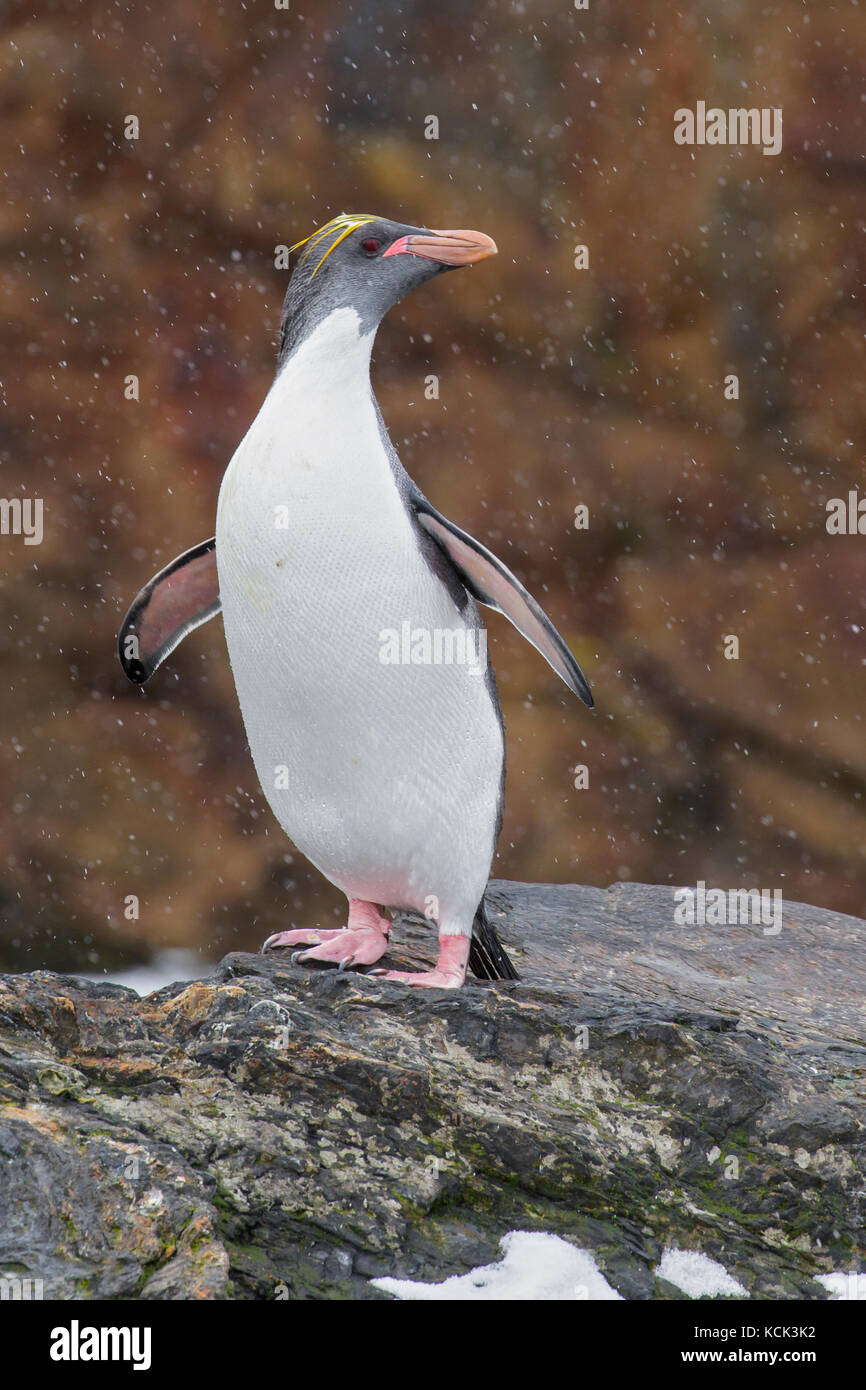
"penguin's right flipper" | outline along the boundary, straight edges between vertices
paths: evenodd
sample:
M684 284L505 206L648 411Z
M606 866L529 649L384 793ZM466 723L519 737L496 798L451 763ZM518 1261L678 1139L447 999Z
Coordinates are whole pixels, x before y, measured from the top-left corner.
M587 707L592 708L594 703L588 682L576 660L549 618L512 572L487 548L436 510L410 481L411 501L418 523L434 539L449 558L467 590L480 602L502 613L515 627L544 657L552 668Z
M118 638L118 654L124 672L133 683L143 685L167 656L172 652L187 634L217 614L221 610L216 559L215 536L183 553L154 576L135 598L122 624Z

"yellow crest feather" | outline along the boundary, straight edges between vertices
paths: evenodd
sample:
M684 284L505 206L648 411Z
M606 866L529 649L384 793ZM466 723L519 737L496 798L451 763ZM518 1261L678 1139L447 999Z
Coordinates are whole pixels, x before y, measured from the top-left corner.
M357 228L377 220L373 215L353 215L344 213L335 217L323 226L290 247L290 254L302 246L307 246L301 258L301 263L315 250L319 249L332 233L333 238L328 245L313 271L311 279L315 276L322 264L336 247Z

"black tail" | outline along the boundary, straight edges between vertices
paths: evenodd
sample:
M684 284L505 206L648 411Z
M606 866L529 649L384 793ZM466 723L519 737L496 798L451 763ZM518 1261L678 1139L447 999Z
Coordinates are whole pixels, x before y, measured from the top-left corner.
M487 916L483 898L474 919L468 964L469 968L477 978L490 980L501 979L516 980L520 978L513 964L501 943L494 927Z

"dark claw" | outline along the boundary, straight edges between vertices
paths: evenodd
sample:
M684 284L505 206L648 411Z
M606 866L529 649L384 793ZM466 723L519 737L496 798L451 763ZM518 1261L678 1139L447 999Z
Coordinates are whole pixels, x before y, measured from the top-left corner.
M355 958L353 953L353 955L345 957L340 961L338 967L337 966L338 973L343 972L351 967Z
M297 962L306 952L307 948L301 949L293 952L290 958L290 963L294 966Z

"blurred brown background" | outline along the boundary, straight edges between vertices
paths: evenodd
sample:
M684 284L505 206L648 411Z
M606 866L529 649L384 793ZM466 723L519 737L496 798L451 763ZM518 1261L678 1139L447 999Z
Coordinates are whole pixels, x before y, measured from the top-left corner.
M590 675L598 710L590 716L502 619L491 617L492 647L508 730L508 809L495 874L605 885L618 879L782 888L786 896L866 914L866 640L866 537L827 535L824 503L863 483L866 10L853 4L601 4L579 13L563 0L486 4L292 1L292 9L176 0L171 4L7 4L3 10L2 382L2 496L44 498L44 543L1 536L0 639L3 663L0 834L0 966L113 969L167 945L189 945L211 958L295 923L337 920L339 896L293 853L260 796L245 744L219 619L190 637L142 694L126 684L115 659L115 630L134 592L173 555L212 534L220 476L270 384L286 272L274 270L274 251L344 209L436 226L479 226L499 242L498 259L425 288L390 314L377 342L375 387L402 460L437 507L501 554L542 601ZM697 103L784 108L784 151L676 146L673 111ZM723 636L739 635L740 661L723 659ZM140 403L123 399L127 374L140 377ZM724 400L723 378L738 373L740 400ZM440 400L424 399L426 374L440 375ZM589 789L572 788L575 764L589 766ZM140 896L140 920L124 919L126 895ZM589 246L589 270L573 268L576 244ZM439 141L423 138L428 114L440 118ZM124 139L126 115L139 117L140 139ZM577 504L589 506L589 529L572 526Z

